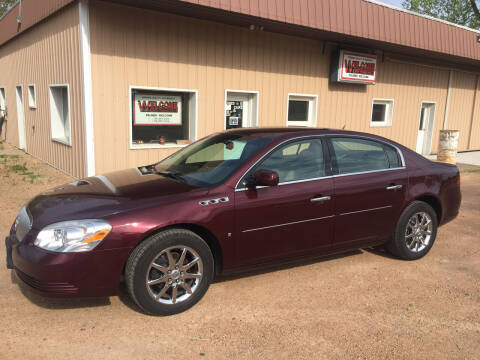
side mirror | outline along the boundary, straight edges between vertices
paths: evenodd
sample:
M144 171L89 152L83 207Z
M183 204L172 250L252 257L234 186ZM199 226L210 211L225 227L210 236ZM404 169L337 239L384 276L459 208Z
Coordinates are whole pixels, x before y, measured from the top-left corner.
M257 171L256 171L252 177L249 183L249 187L264 186L277 186L279 182L279 176L277 172L269 170L262 169Z

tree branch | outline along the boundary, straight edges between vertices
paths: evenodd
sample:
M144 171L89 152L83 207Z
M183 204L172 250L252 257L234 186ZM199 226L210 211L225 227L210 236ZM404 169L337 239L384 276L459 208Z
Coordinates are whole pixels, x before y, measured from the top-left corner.
M470 0L470 3L472 7L473 13L474 11L475 16L479 21L480 19L480 12L478 8L475 0Z

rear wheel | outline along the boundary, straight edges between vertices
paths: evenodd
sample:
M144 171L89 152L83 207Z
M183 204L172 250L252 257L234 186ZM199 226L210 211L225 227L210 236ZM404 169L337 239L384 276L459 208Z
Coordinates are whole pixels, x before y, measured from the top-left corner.
M198 302L206 292L213 278L214 262L212 254L207 244L197 235L190 231L182 229L170 229L154 235L138 245L131 254L127 263L125 273L126 285L131 297L142 310L153 315L172 315L186 310Z
M426 255L433 245L435 240L438 226L438 221L436 213L432 207L428 204L420 201L414 201L404 210L398 221L392 238L387 245L387 249L393 254L401 259L410 260L418 259Z

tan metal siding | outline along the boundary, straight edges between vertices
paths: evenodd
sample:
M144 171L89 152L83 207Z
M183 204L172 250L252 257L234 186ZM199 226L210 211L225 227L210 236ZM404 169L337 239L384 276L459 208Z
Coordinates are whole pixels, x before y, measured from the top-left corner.
M458 150L467 150L468 146L470 127L472 115L472 111L474 107L474 98L476 83L476 74L455 72L453 74L451 89L451 95L449 108L449 112L447 120L447 128L460 131ZM477 117L477 122L479 122Z
M480 60L480 48L476 41L477 33L451 25L361 0L320 0L316 1L304 0L263 0L259 1L235 0L210 1L206 0L178 0L188 3L212 7L227 11L242 13L274 21L285 22L317 29L341 33L354 36L368 37L375 40L463 57Z
M224 129L224 89L259 91L259 126L285 126L287 93L318 94L318 127L343 128L373 133L391 138L415 150L421 101L436 102L434 138L432 142L434 152L438 141L437 134L443 123L449 71L440 69L379 58L378 83L372 86L329 83L330 47L323 54L321 42L266 32L255 32L227 25L127 7L93 3L90 10L95 136L96 173L156 162L171 153L176 149L129 149L129 85L199 90L198 119L198 138ZM392 98L394 102L393 127L370 128L372 98ZM459 106L454 99L450 107L452 113ZM456 86L468 86L468 82L459 82Z
M85 169L84 156L82 94L81 71L81 61L79 39L79 26L78 5L74 4L61 10L47 21L37 25L34 31L25 32L14 40L0 47L0 87L6 87L6 103L8 107L7 141L18 146L17 110L15 88L20 83L23 87L23 91L27 152L54 165L72 175L82 178ZM49 84L69 84L70 111L72 146L67 146L51 140L49 89ZM29 109L27 88L28 84L36 84L37 109Z

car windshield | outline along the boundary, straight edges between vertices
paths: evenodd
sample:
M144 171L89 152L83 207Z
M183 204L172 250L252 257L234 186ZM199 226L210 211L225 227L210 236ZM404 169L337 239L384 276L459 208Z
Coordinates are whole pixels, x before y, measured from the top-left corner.
M187 147L181 150L155 165L155 171L159 174L177 179L199 187L209 187L217 185L223 182L230 176L253 155L265 146L272 141L272 137L264 134L248 134L228 133L228 132L210 136Z

